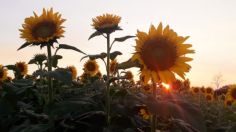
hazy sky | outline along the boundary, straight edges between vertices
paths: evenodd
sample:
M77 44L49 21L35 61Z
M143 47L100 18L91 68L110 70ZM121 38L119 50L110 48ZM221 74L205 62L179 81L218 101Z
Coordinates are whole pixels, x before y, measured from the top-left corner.
M150 24L158 25L161 21L165 27L168 23L172 29L182 36L191 36L186 42L192 44L197 53L192 56L195 59L190 63L192 67L191 71L187 76L191 81L193 85L203 85L208 86L212 85L213 76L219 73L223 74L224 84L236 83L236 32L236 0L36 0L0 0L0 15L1 19L0 24L0 64L13 64L17 61L28 61L34 54L46 52L46 49L40 50L39 47L29 47L19 51L15 51L25 41L19 38L19 29L25 18L33 15L33 11L41 15L43 7L48 8L53 7L54 10L60 12L63 18L68 19L64 24L66 33L64 38L60 39L59 42L70 44L90 54L99 53L105 51L105 45L106 41L101 36L88 41L88 37L95 31L91 28L92 18L105 13L113 13L122 17L120 25L124 30L112 34L112 37L119 37L127 35L135 35L137 30L148 31ZM59 63L60 66L75 65L81 75L84 61L80 62L81 54L71 51L59 51L59 54L64 56L63 60ZM117 59L120 63L131 57L131 54L134 50L135 41L132 39L122 43L117 43L112 50L120 50L124 54ZM31 65L31 72L36 67ZM101 69L105 69L101 64Z

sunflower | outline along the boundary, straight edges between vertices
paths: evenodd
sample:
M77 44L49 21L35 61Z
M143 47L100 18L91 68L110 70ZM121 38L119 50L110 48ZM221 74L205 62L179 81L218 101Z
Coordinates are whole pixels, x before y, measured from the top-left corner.
M230 85L228 90L226 94L226 97L227 99L231 99L236 102L236 85Z
M25 75L27 75L28 69L28 65L24 62L17 62L15 65L18 70L19 70L20 74L24 76Z
M34 16L29 17L25 19L24 24L22 24L23 29L18 30L22 33L19 35L29 43L43 43L57 39L61 37L63 37L64 30L62 29L65 27L61 26L65 19L62 19L60 14L57 12L54 13L52 8L49 10L43 9L43 11L42 15L38 16L34 11Z
M186 57L184 56L189 53L194 53L194 50L192 50L188 49L193 46L190 44L184 44L184 42L190 37L185 37L179 36L171 29L167 26L163 29L162 30L162 25L161 22L157 28L155 28L152 24L149 30L149 33L138 31L137 32L136 37L137 35L135 50L136 48L136 51L132 57L132 61L138 60L141 65L142 65L141 70L141 74L145 76L144 81L147 84L149 80L153 80L155 82L162 82L168 84L171 82L175 81L175 73L184 79L185 73L189 71L191 67L191 66L186 63L187 62L192 61L192 58Z
M102 78L102 74L99 70L96 75L98 78Z
M77 75L77 71L75 67L76 66L68 66L67 68L71 73L72 74L72 78L73 80L76 79Z
M85 84L85 82L86 84L90 76L91 75L85 72L80 76L80 79L81 83Z
M224 102L225 106L229 106L233 105L233 102L235 102L231 99L226 99Z
M118 30L121 28L117 25L120 23L121 17L120 17L116 15L110 14L106 13L108 14L104 14L100 16L96 16L98 17L92 19L93 23L92 26L98 31L104 33L110 33L116 31L114 30Z
M142 116L142 118L146 120L150 119L150 114L148 110L146 109L148 108L141 108L139 111L140 116Z
M127 71L125 74L126 79L130 80L131 82L133 79L133 75L131 71Z
M212 99L214 99L212 94L206 94L205 96L206 100L210 102L214 100Z
M214 91L213 90L211 87L207 87L205 90L206 94L213 94Z
M200 89L197 87L192 87L192 92L195 94L199 93Z
M7 79L7 73L8 75L7 70L8 69L5 69L0 63L0 81L3 81Z
M95 60L88 60L84 65L84 71L92 76L95 76L99 70L99 66Z
M201 87L200 90L203 94L204 93L206 92L206 89L203 87Z
M110 68L109 69L111 74L115 74L116 70L117 72L118 63L116 59L114 61L113 59L110 63Z

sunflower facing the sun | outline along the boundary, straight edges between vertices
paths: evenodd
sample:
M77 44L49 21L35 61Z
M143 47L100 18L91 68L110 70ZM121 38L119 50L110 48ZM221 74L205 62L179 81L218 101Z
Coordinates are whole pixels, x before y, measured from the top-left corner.
M105 13L107 14L100 15L102 16L97 16L97 17L92 19L93 23L92 26L98 31L102 33L110 33L115 31L116 30L120 30L120 27L117 25L120 23L121 17L120 17L116 15Z
M99 66L95 60L88 60L84 65L84 69L85 73L89 74L91 76L95 76L99 70Z
M24 62L17 62L15 65L16 67L19 71L22 76L26 75L28 71L28 65Z
M43 9L43 11L42 15L38 16L34 11L34 16L33 16L26 18L24 24L22 24L23 29L20 29L21 35L20 33L21 38L25 39L28 43L44 43L50 41L54 41L59 38L62 37L64 32L62 24L62 23L66 20L61 18L61 14L60 14L57 12L54 13L52 8L49 10Z
M7 69L5 68L0 64L0 81L3 81L7 79Z
M76 79L77 75L77 71L75 67L76 66L68 66L67 68L71 73L72 74L72 78L73 80Z
M184 42L189 38L187 37L178 36L176 32L175 32L167 26L163 29L162 24L161 22L157 28L155 28L152 24L151 26L148 33L137 31L136 37L137 35L135 50L136 48L136 51L132 57L132 61L138 60L139 62L142 66L141 70L141 74L143 77L144 83L148 83L150 79L151 80L155 81L153 82L158 82L169 83L175 81L175 74L179 75L180 77L184 79L185 77L185 72L188 72L190 70L191 66L186 63L187 62L192 61L192 58L186 57L184 56L189 53L194 53L194 50L192 50L188 49L193 46L190 44L184 44Z

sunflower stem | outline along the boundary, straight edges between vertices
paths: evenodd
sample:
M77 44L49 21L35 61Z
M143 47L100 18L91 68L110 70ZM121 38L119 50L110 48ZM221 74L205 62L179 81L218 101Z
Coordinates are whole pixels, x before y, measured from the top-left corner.
M155 113L151 115L151 132L155 132L156 130L156 125L157 121L156 123L157 115ZM156 83L153 79L152 81L153 87L152 95L153 93L153 97L156 101L156 92L157 86L156 88Z
M48 77L48 96L49 102L47 103L51 104L53 99L53 89L52 78L50 77ZM52 60L51 47L49 42L47 45L48 59L47 66L48 64L48 72L51 72L52 70L52 62L51 58Z
M106 88L106 118L107 124L109 127L110 121L110 81L109 83L110 77L110 73L109 69L110 65L110 35L111 34L107 33L107 38L106 36L107 40L107 63L106 67L107 73Z

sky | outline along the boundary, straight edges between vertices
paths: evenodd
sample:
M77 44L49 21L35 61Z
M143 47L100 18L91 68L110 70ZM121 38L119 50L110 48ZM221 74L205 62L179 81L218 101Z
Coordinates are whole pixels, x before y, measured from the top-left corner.
M181 36L191 36L186 42L192 44L196 53L190 56L194 59L190 64L193 67L186 77L190 79L192 85L197 86L214 86L213 80L214 76L221 74L224 81L221 85L236 83L236 33L235 35L236 27L236 0L30 0L0 0L0 14L1 18L0 25L0 64L6 65L10 64L14 64L18 61L28 61L32 58L34 54L41 53L47 53L44 47L41 51L39 47L28 47L19 51L16 50L25 42L19 36L19 30L25 18L33 15L33 11L41 15L43 7L48 9L52 7L54 11L59 12L67 21L62 25L66 27L64 37L59 40L59 43L69 44L76 47L89 54L97 54L106 51L106 40L102 37L97 37L88 41L88 37L95 31L92 27L92 18L105 13L110 13L118 15L122 17L120 25L124 31L119 31L112 34L112 38L136 34L138 30L147 32L151 24L157 26L161 21L164 26L168 25ZM75 65L78 70L78 74L82 74L82 67L85 60L80 63L80 58L84 56L76 51L58 51L58 54L63 55L63 59L59 62L59 66L64 67L71 65ZM117 58L120 63L129 59L134 51L135 42L133 38L123 43L116 43L111 51L120 50L124 55ZM31 72L37 67L31 64L29 68ZM138 76L138 69L134 69L134 74ZM100 69L104 72L104 67L101 62Z

